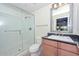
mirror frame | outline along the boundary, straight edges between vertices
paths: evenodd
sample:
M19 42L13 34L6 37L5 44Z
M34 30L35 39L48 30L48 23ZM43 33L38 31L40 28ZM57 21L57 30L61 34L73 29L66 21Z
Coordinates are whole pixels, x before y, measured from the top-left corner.
M70 10L69 14L70 14L69 18L71 22L71 30L70 28L71 31L67 33L73 33L73 3L67 3L70 4ZM53 8L50 8L50 32L53 32L53 27L52 29L53 25L52 26L53 23L53 19L52 15L53 11ZM57 31L56 30L56 32L57 32Z

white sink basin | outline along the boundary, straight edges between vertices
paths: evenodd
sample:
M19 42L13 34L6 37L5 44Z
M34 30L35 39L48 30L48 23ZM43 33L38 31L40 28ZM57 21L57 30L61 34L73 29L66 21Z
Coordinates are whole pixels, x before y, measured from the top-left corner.
M62 36L52 35L47 38L52 39L56 40L55 39L57 40L70 42L75 42L68 36Z

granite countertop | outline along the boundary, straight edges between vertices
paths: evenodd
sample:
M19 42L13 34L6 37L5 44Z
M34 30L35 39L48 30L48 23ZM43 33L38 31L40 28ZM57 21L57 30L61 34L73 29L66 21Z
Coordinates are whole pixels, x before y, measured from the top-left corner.
M51 36L41 37L44 38L51 40L63 42L76 45L79 47L79 46L78 42L73 40L70 36L61 36L53 35L49 35Z

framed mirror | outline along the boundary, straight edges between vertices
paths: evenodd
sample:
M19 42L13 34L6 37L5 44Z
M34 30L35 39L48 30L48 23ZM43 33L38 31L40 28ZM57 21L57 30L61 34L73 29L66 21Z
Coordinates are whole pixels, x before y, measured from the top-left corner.
M73 32L72 25L73 21L72 20L72 4L70 3L54 3L53 5L52 3L51 14L51 22L50 20L51 24L50 23L51 27L51 32L59 32L68 33L72 33Z

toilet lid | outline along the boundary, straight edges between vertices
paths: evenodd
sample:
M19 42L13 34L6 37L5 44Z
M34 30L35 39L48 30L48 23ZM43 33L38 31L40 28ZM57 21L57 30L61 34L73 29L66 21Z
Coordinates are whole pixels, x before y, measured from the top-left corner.
M35 52L39 50L40 44L34 44L30 47L29 51L30 49L30 52Z

